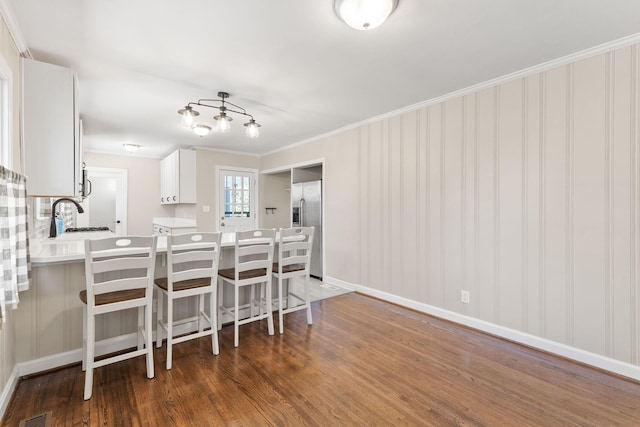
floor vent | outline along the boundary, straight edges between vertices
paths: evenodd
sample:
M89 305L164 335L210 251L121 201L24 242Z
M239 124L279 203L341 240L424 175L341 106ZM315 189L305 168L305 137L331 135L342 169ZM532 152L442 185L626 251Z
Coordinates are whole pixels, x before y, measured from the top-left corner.
M50 427L51 425L52 411L48 411L48 412L38 415L28 419L26 419L20 422L19 427Z

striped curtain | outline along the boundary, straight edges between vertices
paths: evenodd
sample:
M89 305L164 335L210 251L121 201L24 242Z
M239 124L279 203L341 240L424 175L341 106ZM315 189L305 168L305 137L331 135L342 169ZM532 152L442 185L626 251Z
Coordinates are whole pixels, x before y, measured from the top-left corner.
M1 259L3 272L0 282L0 313L4 322L7 307L15 309L19 301L18 291L28 289L30 274L30 262L28 232L26 194L26 177L0 166L0 241Z

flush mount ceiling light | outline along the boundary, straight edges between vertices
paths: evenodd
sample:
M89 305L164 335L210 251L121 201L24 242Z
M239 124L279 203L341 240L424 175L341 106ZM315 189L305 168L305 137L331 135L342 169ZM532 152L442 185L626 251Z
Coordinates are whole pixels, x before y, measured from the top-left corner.
M123 148L127 151L131 153L133 153L140 149L141 147L140 145L132 144L125 143L124 145L123 143Z
M334 9L336 14L340 18L352 28L360 30L369 30L380 26L397 7L398 0L334 0Z
M194 133L200 136L205 136L213 129L209 126L196 123L196 119L199 115L198 111L194 110L192 106L198 106L218 109L218 114L212 118L216 120L215 131L221 133L225 133L230 131L232 118L227 113L239 114L250 118L248 122L244 124L246 128L245 134L251 138L257 138L259 135L259 130L260 124L256 123L252 115L248 114L245 109L225 100L229 97L229 93L220 91L218 94L219 99L200 99L196 102L189 102L183 109L177 110L181 117L181 124L192 129ZM234 107L235 109L228 108L227 105Z

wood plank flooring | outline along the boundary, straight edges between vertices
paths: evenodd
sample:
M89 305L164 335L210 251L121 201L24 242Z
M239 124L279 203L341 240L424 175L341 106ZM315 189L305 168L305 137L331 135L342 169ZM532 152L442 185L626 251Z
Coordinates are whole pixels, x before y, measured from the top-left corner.
M53 425L153 426L282 425L334 426L339 425L437 425L534 426L577 425L581 426L640 425L640 383L618 377L393 305L357 294L348 294L313 303L314 325L307 327L304 311L287 315L284 335L267 336L265 323L240 326L240 347L233 349L232 326L225 326L220 334L220 356L211 355L210 340L201 339L174 346L173 370L167 372L164 366L166 347L155 351L155 379L146 379L143 357L100 368L95 371L93 398L83 402L83 373L78 365L21 380L4 417L3 426L17 426L21 419L53 410Z

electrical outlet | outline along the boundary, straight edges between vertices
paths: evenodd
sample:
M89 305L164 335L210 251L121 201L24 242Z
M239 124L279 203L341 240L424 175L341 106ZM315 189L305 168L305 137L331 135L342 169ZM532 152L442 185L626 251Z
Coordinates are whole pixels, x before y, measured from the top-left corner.
M465 290L461 290L461 302L467 304L471 303L470 302L470 292Z
M204 205L202 206L203 212L210 212L210 206L208 205Z

